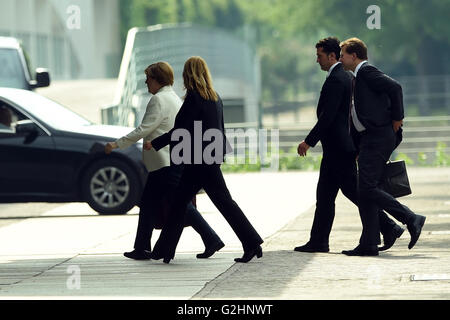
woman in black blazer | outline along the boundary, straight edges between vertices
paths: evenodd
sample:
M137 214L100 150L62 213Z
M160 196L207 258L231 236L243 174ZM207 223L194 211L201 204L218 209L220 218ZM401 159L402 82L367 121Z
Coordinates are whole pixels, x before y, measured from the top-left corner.
M157 260L163 258L165 263L169 263L174 256L177 244L183 230L183 224L186 205L202 187L230 225L242 243L244 251L242 258L236 258L235 262L249 262L254 256L261 257L262 253L261 245L263 241L229 193L220 168L222 162L227 149L227 142L224 131L223 110L222 101L213 88L209 71L206 62L200 57L191 57L185 63L183 73L184 85L187 92L183 103L176 117L173 129L145 144L144 148L158 150L169 144L171 151L171 164L177 164L184 163L184 170L178 186L174 193L168 221L163 228L152 253L152 258ZM177 138L183 134L191 139L190 148L187 150L180 147L184 140L179 142ZM213 142L203 141L205 136L212 133L215 138ZM210 153L211 146L207 146L213 143L217 147ZM201 132L200 141L198 136ZM178 151L182 150L182 154Z

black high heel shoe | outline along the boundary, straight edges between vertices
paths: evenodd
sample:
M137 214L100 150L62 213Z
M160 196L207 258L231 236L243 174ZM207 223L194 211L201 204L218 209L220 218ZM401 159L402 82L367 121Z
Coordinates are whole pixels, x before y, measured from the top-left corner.
M159 254L155 254L153 251L151 254L151 259L154 260L158 260L163 259L163 262L167 264L168 264L171 262L169 261L173 259L173 257L169 258L170 257L164 257L164 256Z
M225 245L221 240L213 245L209 246L206 247L204 252L200 254L198 254L195 256L199 259L205 259L210 257L216 252L223 248Z
M246 263L253 259L253 257L261 258L262 256L263 255L261 246L257 246L257 247L251 250L247 251L246 250L241 258L235 258L234 260L235 262Z
M130 252L125 252L123 255L128 258L136 260L150 260L152 255L150 251L144 250L136 250L136 249Z

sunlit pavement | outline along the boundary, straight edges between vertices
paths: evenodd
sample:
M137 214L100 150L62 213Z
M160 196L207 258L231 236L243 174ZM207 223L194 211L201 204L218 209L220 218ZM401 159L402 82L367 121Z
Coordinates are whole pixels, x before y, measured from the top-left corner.
M353 249L357 244L362 228L356 207L339 193L336 205L336 217L330 239L330 253L313 254L293 252L293 248L308 241L313 216L318 172L296 172L233 174L225 175L231 194L265 240L263 257L246 264L237 264L232 260L243 253L239 242L223 218L204 194L198 195L198 206L203 215L226 243L226 247L209 259L197 260L195 254L204 250L200 238L191 228L185 228L174 260L168 266L160 261L135 261L123 257L122 253L132 249L138 216L136 208L127 216L98 216L83 204L67 204L47 212L45 217L29 219L0 228L0 299L35 298L76 299L328 299L450 299L450 168L408 168L413 193L400 201L418 213L426 215L427 219L419 241L412 250L408 250L409 234L407 230L389 251L380 253L380 257L348 257L339 253L345 249Z
M85 204L79 203L65 204L46 212L43 216L31 218L0 228L0 297L5 298L39 298L43 297L62 298L67 297L100 298L188 299L202 290L206 284L225 272L234 264L233 258L243 255L240 243L229 226L205 194L199 194L196 201L199 209L227 246L208 260L197 260L195 254L203 251L204 247L200 238L191 228L185 228L174 259L168 266L159 261L135 261L123 257L123 252L132 250L138 218L138 208L134 208L127 216L99 216ZM233 197L263 238L267 239L288 223L310 208L315 203L315 187L318 172L268 173L226 174L226 181ZM153 243L160 232L156 230L153 237Z
M357 245L361 232L361 225L357 209L339 193L336 205L336 216L330 238L330 253L304 253L294 252L293 248L308 241L315 207L312 207L283 228L273 236L266 239L263 258L248 264L235 264L226 272L207 284L193 299L260 299L333 300L337 299L392 300L401 300L450 299L450 168L408 168L409 176L413 194L399 200L416 212L425 215L427 219L418 242L412 250L407 249L410 238L407 229L390 250L383 252L377 257L350 257L340 254L342 250L352 249ZM298 201L304 197L297 197Z

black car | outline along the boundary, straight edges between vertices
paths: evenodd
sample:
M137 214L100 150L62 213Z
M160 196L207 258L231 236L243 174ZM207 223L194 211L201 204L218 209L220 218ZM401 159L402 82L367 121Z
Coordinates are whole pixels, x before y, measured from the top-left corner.
M105 142L113 141L130 132L132 128L116 126L96 125L57 103L31 91L8 88L0 88L0 202L86 202L100 214L124 214L138 204L147 175L147 171L142 161L142 141L124 150L115 149L109 156L104 153Z

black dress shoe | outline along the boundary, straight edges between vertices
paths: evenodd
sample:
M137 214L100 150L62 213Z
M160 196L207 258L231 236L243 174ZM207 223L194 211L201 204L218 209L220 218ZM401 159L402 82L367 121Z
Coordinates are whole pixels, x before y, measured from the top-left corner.
M246 263L253 259L254 256L258 257L256 258L261 258L262 256L263 255L261 246L257 246L257 247L251 250L245 251L242 257L240 258L235 258L234 260L235 262Z
M425 222L426 218L425 216L417 215L415 215L415 216L411 222L407 224L407 228L411 236L411 239L408 248L411 249L413 248L419 238L423 226Z
M312 244L309 242L308 241L305 245L296 247L295 246L294 251L301 252L306 252L310 253L319 252L329 252L329 247L324 245L316 245Z
M200 254L198 254L195 256L199 259L203 259L211 257L213 254L221 249L225 246L223 242L221 241L219 241L212 245L209 245L206 247L204 252Z
M123 255L128 258L136 260L147 260L151 259L151 252L146 250L134 250L130 252L125 252Z
M358 245L355 249L351 250L346 250L342 251L342 253L348 256L377 256L379 255L378 251L378 247L376 245L374 246L364 246Z
M378 251L383 251L387 250L392 247L397 239L403 234L404 230L404 229L398 226L395 226L391 231L386 234L383 234L383 239L384 245L378 249L380 250Z

